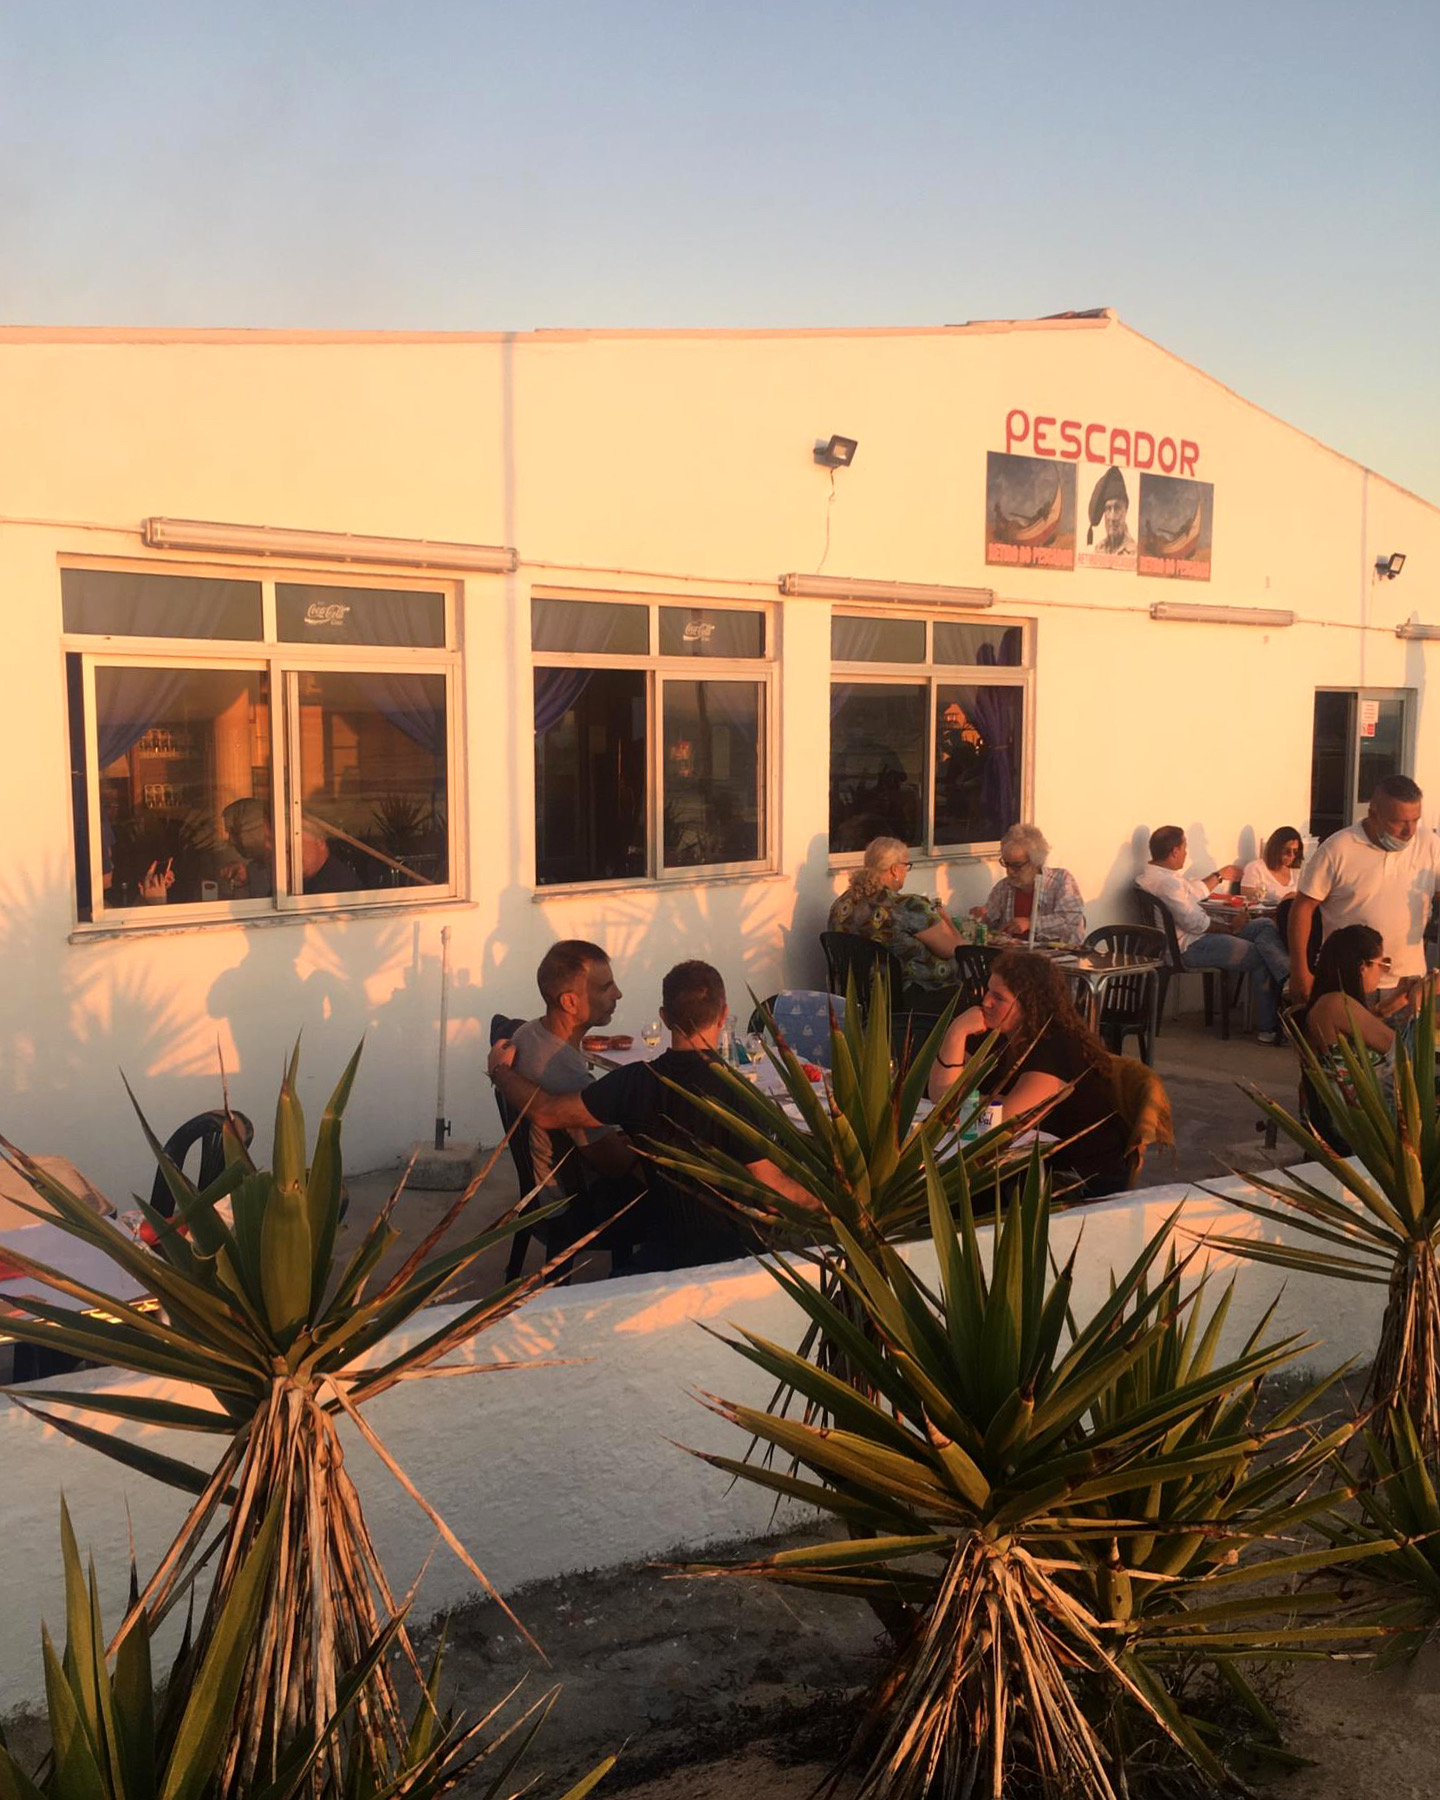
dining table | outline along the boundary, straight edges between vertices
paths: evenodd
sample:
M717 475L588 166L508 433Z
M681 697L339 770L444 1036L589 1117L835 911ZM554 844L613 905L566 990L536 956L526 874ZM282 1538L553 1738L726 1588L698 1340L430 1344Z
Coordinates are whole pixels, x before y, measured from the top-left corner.
M36 1221L0 1230L0 1379L7 1381L25 1378L25 1371L17 1366L17 1351L27 1348L4 1328L6 1319L22 1316L16 1301L29 1294L58 1309L105 1318L105 1309L46 1285L12 1260L15 1252L53 1269L77 1283L120 1302L142 1301L144 1311L155 1308L144 1287L100 1249L79 1239L58 1224ZM43 1358L31 1354L38 1373L47 1373Z
M753 1084L758 1091L777 1101L781 1109L792 1122L804 1125L804 1118L789 1091L782 1073L767 1056L738 1065L736 1072ZM669 1032L662 1030L660 1042L647 1045L637 1033L625 1047L582 1049L588 1060L603 1072L655 1059L669 1046ZM1053 1144L1059 1141L1054 1135L1039 1129L1032 1129L1014 1139L1014 1148L1025 1149L1035 1143ZM961 1132L962 1136L979 1135L978 1115L985 1103L980 1095L974 1095ZM933 1108L930 1099L921 1097L916 1109L916 1121L921 1123ZM823 1075L810 1083L817 1093L824 1094L827 1076ZM953 1135L941 1147L949 1149L954 1141Z
M30 1209L51 1210L46 1202L10 1163L0 1160L0 1232L34 1223L34 1214ZM41 1171L66 1188L101 1216L113 1216L116 1208L101 1191L68 1159L61 1155L41 1154L32 1159Z
M1145 976L1164 970L1167 960L1163 953L1103 952L1084 946L1037 944L1022 946L1047 957L1074 988L1077 1009L1091 1029L1098 1032L1107 988L1119 978ZM1159 981L1148 983L1151 1042L1158 1027Z
M1206 897L1198 903L1213 923L1232 932L1257 919L1274 919L1279 904L1264 900L1246 901L1242 897L1215 893Z

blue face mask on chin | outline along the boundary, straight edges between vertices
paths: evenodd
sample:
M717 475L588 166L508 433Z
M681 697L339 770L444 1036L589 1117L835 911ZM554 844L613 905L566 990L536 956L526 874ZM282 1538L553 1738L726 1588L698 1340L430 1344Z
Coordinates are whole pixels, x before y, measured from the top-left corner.
M1404 850L1411 840L1399 838L1390 833L1382 832L1377 839L1378 845L1382 850L1391 853Z

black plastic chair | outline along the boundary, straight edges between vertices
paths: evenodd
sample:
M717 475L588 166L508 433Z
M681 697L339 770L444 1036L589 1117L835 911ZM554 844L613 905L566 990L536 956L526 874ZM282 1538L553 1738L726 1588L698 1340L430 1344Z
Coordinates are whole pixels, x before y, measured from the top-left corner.
M199 1172L194 1178L196 1187L203 1190L219 1177L225 1166L223 1139L223 1129L226 1116L223 1110L216 1109L192 1117L170 1135L163 1147L166 1155L182 1172L187 1157L196 1145L200 1146ZM150 1206L166 1218L173 1216L175 1201L162 1170L157 1169L150 1198ZM254 1130L252 1123L244 1113L232 1112L231 1117L238 1127L242 1141L247 1149L253 1140Z
M1163 901L1137 885L1136 895L1153 928L1161 932L1165 938L1167 964L1160 972L1160 987L1157 1011L1162 1010L1172 977L1185 974L1201 975L1205 1026L1210 1027L1214 1020L1215 1002L1218 997L1222 1040L1230 1037L1231 986L1227 978L1229 971L1215 967L1195 968L1184 964L1173 915Z
M1112 1055L1123 1056L1125 1037L1133 1035L1137 1038L1141 1061L1149 1067L1153 1062L1154 1034L1158 1027L1160 1001L1160 970L1106 976L1102 986L1097 1031ZM1092 930L1083 941L1086 948L1107 955L1128 955L1165 958L1168 952L1165 934L1152 926L1110 925Z
M847 980L853 978L857 1001L863 1013L867 1012L875 969L886 969L892 1014L900 1007L904 983L901 962L886 946L856 934L825 930L819 935L827 969L827 986L831 993L843 996L847 989Z
M508 1282L519 1279L532 1238L538 1238L547 1261L559 1250L589 1229L578 1215L587 1196L587 1181L578 1156L572 1150L559 1159L551 1173L572 1204L538 1222L534 1227L517 1230L513 1236L504 1279ZM509 1148L522 1196L530 1195L538 1183L532 1156L529 1124L496 1087L494 1092L501 1123L509 1138ZM633 1233L626 1234L627 1220L620 1220L613 1235L607 1231L592 1241L591 1247L610 1250L615 1261L622 1262L631 1250ZM512 1037L525 1021L495 1013L490 1026L490 1045ZM573 1273L573 1261L565 1261L557 1271L556 1285L568 1285ZM531 1204L541 1204L538 1196Z
M999 949L981 945L963 944L954 953L957 975L958 992L957 1011L980 1005L988 985L990 970L996 957L1001 953Z
M537 1182L531 1150L529 1126L496 1086L494 1096L503 1132L507 1133L509 1150L522 1197L532 1194ZM517 1280L520 1276L532 1237L539 1236L548 1260L550 1235L548 1227L557 1227L564 1214L559 1214L540 1222L536 1227L517 1230L513 1236L505 1273L506 1282ZM511 1039L525 1021L497 1013L491 1017L490 1044ZM570 1269L562 1273L562 1281L569 1281Z

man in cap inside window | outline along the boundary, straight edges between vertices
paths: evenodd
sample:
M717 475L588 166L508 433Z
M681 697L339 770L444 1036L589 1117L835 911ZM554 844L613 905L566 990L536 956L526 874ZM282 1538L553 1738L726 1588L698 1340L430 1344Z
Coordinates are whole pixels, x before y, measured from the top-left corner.
M1089 529L1086 542L1096 554L1114 557L1134 558L1136 554L1136 541L1128 528L1128 493L1120 468L1111 465L1093 489L1089 504ZM1095 541L1096 526L1102 527L1100 541Z

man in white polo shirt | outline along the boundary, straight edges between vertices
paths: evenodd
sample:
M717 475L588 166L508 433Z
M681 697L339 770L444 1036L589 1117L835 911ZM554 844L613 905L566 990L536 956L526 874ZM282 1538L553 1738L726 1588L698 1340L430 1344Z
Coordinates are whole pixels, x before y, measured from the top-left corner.
M1403 987L1426 974L1423 934L1440 880L1440 838L1420 825L1422 794L1416 783L1404 775L1391 775L1376 783L1367 814L1359 823L1328 837L1304 867L1289 917L1290 987L1292 998L1306 998L1313 984L1305 953L1316 908L1320 910L1324 936L1346 925L1365 924L1382 934L1392 984Z

